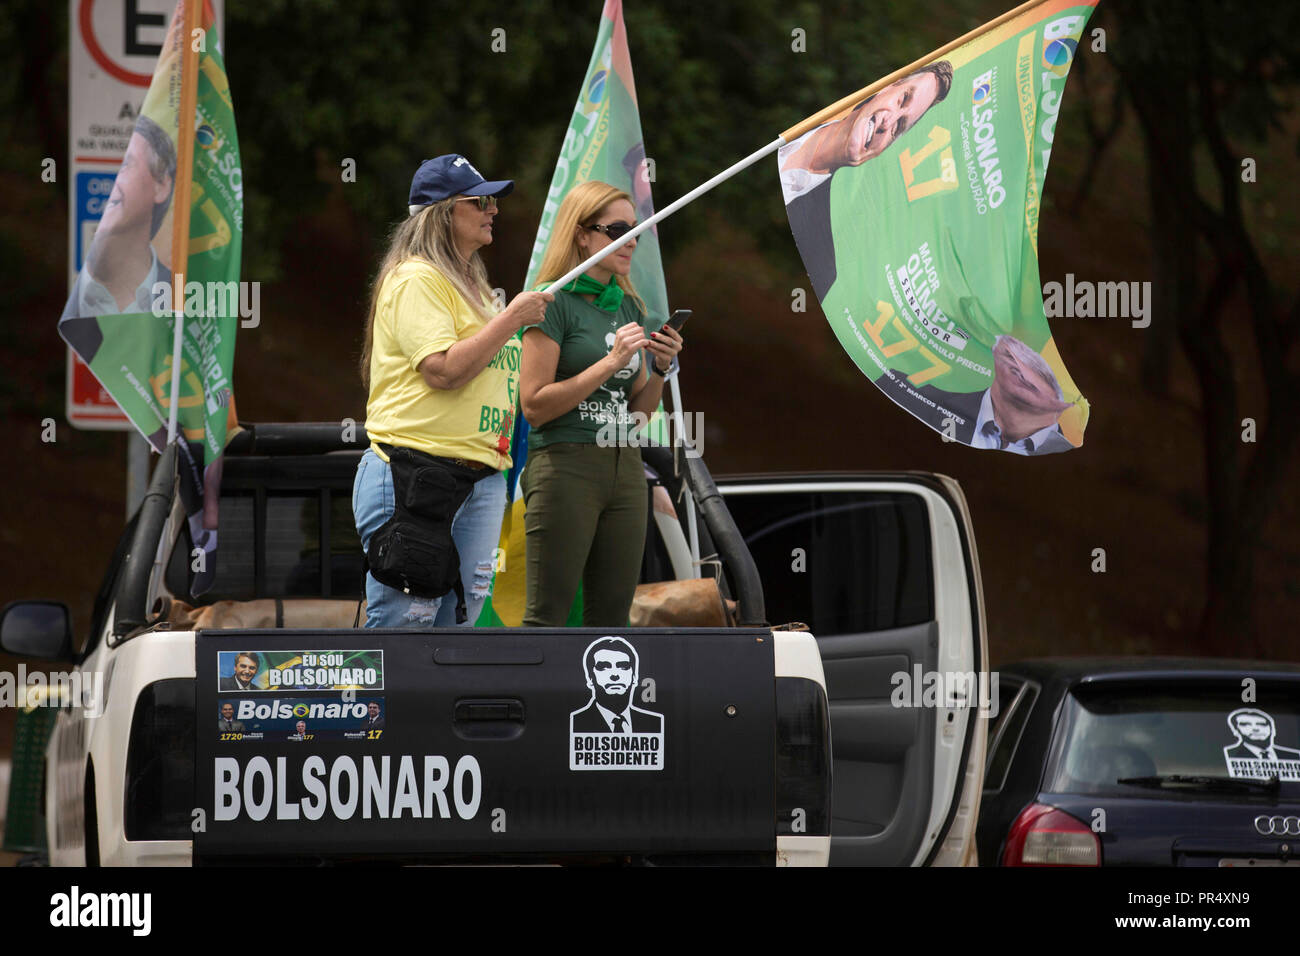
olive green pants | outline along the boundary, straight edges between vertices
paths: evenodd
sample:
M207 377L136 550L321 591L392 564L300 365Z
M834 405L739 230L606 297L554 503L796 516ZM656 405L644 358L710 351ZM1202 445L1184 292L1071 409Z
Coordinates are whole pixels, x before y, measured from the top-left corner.
M626 627L642 561L647 522L647 485L638 447L603 447L593 444L562 442L530 452L521 481L525 505L526 557L526 604L523 626L565 626L580 581L583 588L583 626Z

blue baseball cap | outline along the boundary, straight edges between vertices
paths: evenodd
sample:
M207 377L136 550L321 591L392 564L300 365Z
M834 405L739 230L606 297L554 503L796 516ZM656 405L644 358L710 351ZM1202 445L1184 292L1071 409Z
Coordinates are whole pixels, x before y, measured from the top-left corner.
M456 196L506 196L514 189L514 181L487 181L466 158L458 154L448 154L432 159L424 160L416 171L411 184L408 204L412 215L420 208Z

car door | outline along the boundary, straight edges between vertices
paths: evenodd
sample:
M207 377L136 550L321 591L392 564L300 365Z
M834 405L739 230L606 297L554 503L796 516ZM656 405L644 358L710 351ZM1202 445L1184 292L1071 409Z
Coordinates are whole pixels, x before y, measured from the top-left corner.
M865 477L789 476L720 479L718 484L762 576L768 619L775 625L798 621L811 627L822 656L831 711L833 772L832 865L972 865L976 860L974 836L984 764L988 719L997 712L997 684L989 674L978 561L968 509L958 484L940 475L903 474Z

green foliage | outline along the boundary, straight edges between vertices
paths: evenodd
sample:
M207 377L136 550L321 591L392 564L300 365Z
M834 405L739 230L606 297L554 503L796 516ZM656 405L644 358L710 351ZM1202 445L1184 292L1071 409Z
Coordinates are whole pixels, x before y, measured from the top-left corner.
M517 179L515 222L535 223L597 30L602 0L555 8L523 0L500 0L485 8L438 0L227 0L222 40L236 109L246 186L244 272L269 282L281 273L280 251L299 223L332 197L341 198L369 232L372 248L403 213L410 176L419 160L450 151L465 152L486 174ZM918 17L913 3L794 3L778 0L721 0L704 8L693 0L626 0L625 15L648 155L656 160L655 196L660 207L775 137L782 129L999 12L995 0L953 0L959 19ZM44 135L9 137L35 145L66 128L67 4L61 0L17 0L0 10L0 41L20 68L0 76L0 101L6 126L44 126ZM661 233L669 256L720 216L754 238L780 274L802 272L787 229L771 160L742 174L678 215ZM50 93L38 110L23 82L37 76ZM341 163L348 157L356 161L356 182L343 184ZM806 53L792 50L794 29L803 29ZM504 30L505 52L493 52L494 29Z
M240 129L248 191L246 268L266 274L280 239L300 216L339 185L342 158L356 159L357 181L343 189L345 200L379 240L387 224L402 215L409 178L420 159L451 151L466 152L486 174L517 179L516 201L535 222L594 40L601 2L555 9L522 0L495 2L489 10L426 0L358 0L338 5L317 0L268 0L254 4L231 3L227 13L227 59ZM690 0L628 1L624 9L648 155L656 160L655 196L660 207L770 140L787 126L942 43L953 24L918 23L911 4L889 4L866 15L859 5L724 0L705 9ZM785 272L800 272L770 164L759 164L682 213L662 233L670 254L677 241L708 228L708 215L720 212L758 240ZM806 53L792 51L793 29L805 30ZM493 30L504 29L505 52L492 52ZM980 22L972 13L957 31Z

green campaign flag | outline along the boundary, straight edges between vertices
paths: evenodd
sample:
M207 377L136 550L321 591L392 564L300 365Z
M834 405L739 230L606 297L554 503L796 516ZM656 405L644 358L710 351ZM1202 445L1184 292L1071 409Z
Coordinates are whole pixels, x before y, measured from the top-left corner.
M874 85L787 132L777 156L787 216L816 294L839 341L860 368L891 399L952 441L1028 455L1065 451L1081 445L1090 409L1060 358L1044 312L1037 260L1038 219L1046 172L1067 74L1096 0L1042 0L1019 7L892 82Z
M560 205L565 195L575 186L591 180L606 182L632 195L639 222L654 214L651 186L653 167L646 159L621 0L606 0L593 52L551 180L528 268L524 288L532 288ZM656 331L667 318L667 297L656 227L639 236L630 276L648 311L646 331Z
M606 0L595 44L548 191L531 256L524 288L532 288L551 234L551 228L563 198L574 186L593 180L605 182L632 195L638 223L655 214L652 195L653 161L646 158L621 0ZM648 333L657 331L668 318L667 295L656 225L638 237L629 277L648 309L643 325ZM649 440L659 444L668 444L666 416L661 402L645 431ZM519 439L521 447L528 431L525 424ZM522 457L516 460L515 474L522 470Z
M621 0L605 0L595 44L549 187L523 288L533 287L563 197L574 187L589 180L604 181L632 195L638 222L654 214L651 186L653 165L646 160ZM522 415L516 415L512 446L513 466L506 483L511 500L504 519L491 593L477 622L478 626L518 626L522 620L525 596L523 500L515 494L518 477L526 463L528 426ZM639 236L631 267L631 280L648 309L644 324L647 332L657 331L667 319L667 297L657 231L653 228ZM667 444L667 431L662 403L646 429L651 440ZM566 623L571 626L581 626L581 588Z
M241 165L230 91L210 3L202 3L194 114L181 122L183 62L196 41L185 34L183 0L176 7L153 77L101 220L59 322L59 332L157 452L166 446L173 374L179 375L178 428L182 493L194 546L205 553L195 563L194 594L208 590L214 573L221 456L234 415L231 378L242 291L239 282L243 200ZM181 274L184 292L181 368L173 370L173 271ZM189 196L188 248L175 250L172 226L175 196ZM177 169L182 135L193 140L191 169Z

